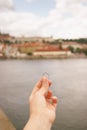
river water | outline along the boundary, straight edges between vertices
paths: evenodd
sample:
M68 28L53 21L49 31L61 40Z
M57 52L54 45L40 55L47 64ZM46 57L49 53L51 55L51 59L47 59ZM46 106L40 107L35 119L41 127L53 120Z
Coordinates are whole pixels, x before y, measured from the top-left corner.
M35 84L41 77L44 72L48 72L49 73L49 77L52 81L53 83L51 88L53 91L54 95L55 95L59 98L56 114L56 119L53 125L52 130L87 130L87 59L67 59L65 60L0 60L0 107L2 107L13 123L17 129L18 130L22 130L28 118L29 112L28 102L28 98Z

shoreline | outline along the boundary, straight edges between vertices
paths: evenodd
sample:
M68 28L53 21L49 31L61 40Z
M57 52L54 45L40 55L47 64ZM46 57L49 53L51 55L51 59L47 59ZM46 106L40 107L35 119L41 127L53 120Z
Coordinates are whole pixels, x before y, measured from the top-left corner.
M12 123L7 116L4 111L0 108L0 130L16 130L16 129Z
M18 59L22 60L23 59L31 60L35 60L38 59L36 60L49 59L79 59L83 58L84 59L85 58L86 60L87 56L85 55L74 55L72 56L33 56L19 57L0 57L0 61L2 58L2 60L13 59Z

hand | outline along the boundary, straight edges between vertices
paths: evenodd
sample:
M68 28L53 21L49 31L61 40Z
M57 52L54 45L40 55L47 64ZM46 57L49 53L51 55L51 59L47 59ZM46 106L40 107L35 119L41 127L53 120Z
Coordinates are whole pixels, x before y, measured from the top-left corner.
M55 118L55 114L57 103L57 97L55 97L52 95L52 91L49 90L49 88L51 85L51 81L49 80L45 77L43 77L35 86L33 90L29 99L30 107L30 119L31 117L35 117L37 116L41 118L43 118L48 121L50 122L51 125L53 123Z

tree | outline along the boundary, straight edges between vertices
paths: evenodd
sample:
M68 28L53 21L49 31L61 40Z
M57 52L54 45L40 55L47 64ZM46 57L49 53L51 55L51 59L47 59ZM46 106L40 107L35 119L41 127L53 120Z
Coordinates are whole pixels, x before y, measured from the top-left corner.
M68 48L73 54L75 51L74 47L70 46Z
M83 52L86 56L87 54L87 49L83 49Z
M30 56L34 55L33 54L33 52L28 52L27 54Z
M82 53L82 49L78 48L76 48L75 52L78 53Z

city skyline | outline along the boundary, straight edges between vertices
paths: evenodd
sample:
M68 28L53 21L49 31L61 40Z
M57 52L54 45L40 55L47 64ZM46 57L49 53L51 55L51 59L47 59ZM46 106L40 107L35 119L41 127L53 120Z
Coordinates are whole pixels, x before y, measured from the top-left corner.
M47 37L52 36L55 38L87 38L87 1L85 0L44 0L1 0L0 3L0 30L3 32L9 33L14 36L49 36Z

